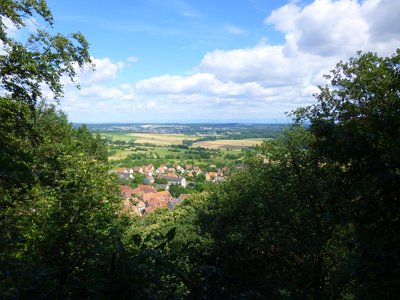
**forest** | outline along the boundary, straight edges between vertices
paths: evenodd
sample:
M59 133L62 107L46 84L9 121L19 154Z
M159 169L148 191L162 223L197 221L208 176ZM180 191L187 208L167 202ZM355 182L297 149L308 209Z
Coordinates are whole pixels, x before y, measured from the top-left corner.
M26 26L27 18L35 16L53 27L54 19L44 0L6 0L0 2L0 40L4 49L0 56L0 299L395 299L400 293L400 188L400 48L389 57L381 57L374 53L357 53L348 62L339 62L327 77L330 84L319 87L315 105L299 108L291 113L294 122L279 137L266 141L247 156L243 167L210 191L190 195L173 210L159 209L145 217L133 217L123 213L115 175L110 173L107 148L99 135L95 135L85 126L73 127L64 113L46 101L45 89L51 91L56 101L63 101L62 77L74 80L78 68L92 65L88 43L81 33L73 33L69 35L53 34L41 29L28 37L26 43L13 39L6 31L5 18L20 29Z

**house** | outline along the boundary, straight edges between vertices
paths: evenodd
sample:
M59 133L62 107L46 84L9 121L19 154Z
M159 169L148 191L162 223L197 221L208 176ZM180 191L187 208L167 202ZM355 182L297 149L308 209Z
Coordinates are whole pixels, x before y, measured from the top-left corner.
M172 199L172 197L169 191L159 191L161 192L143 194L143 200L146 204L146 212L147 210L147 206L156 207L166 207L168 204Z
M146 206L145 202L144 202L140 200L141 201L138 201L134 208L136 214L139 214L137 215L142 216L145 212Z
M153 170L147 170L143 173L147 176L153 176L154 174Z
M187 164L186 166L186 170L188 170L188 171L193 169L193 165L191 164Z
M168 175L163 175L159 176L159 178L163 178L167 180L167 182L168 186L172 184L177 184L183 187L185 187L187 186L187 182L185 178L177 176L178 175L171 173L166 174Z
M179 194L181 195L177 198L172 200L168 203L168 208L173 209L175 209L176 205L183 201L188 195L186 194Z
M194 165L193 170L196 174L197 175L201 174L202 172L202 171L199 166L195 166Z
M143 194L143 200L146 202L150 201L151 199L155 199L159 201L170 201L172 198L171 193L170 195L169 191L158 191L160 192L156 192Z
M157 207L150 206L146 206L143 212L143 214L147 214L153 212L156 208Z
M151 193L155 193L156 191L154 187L150 185L140 184L134 189L133 188L134 193L139 194Z
M144 184L149 184L147 185L152 184L154 183L154 177L152 176L146 176L144 179Z
M209 172L205 174L205 180L208 181L214 181L217 177L218 176L217 172Z
M159 174L163 174L165 172L164 168L160 166L161 167L157 168L156 173Z
M130 187L127 185L121 185L119 186L121 194L125 199L128 199L132 198L132 194L134 194L134 190Z
M166 175L162 176L161 177L161 178L165 177L178 178L178 175L174 173L167 173Z
M168 184L156 184L155 186L156 190L168 190L169 188Z
M128 173L128 170L125 168L118 168L116 171L116 173Z
M126 180L130 179L134 179L134 176L132 174L128 173L116 173L118 174L118 178L122 179L126 179Z
M133 169L135 173L143 173L143 171L144 171L142 167L138 166L135 166Z
M175 173L176 171L176 169L172 167L171 167L169 168L168 169L168 173Z

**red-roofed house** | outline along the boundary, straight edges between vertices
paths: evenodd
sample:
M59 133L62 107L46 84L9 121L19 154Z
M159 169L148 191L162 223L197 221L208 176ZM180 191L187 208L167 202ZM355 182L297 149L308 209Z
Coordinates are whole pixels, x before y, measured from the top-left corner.
M155 193L156 191L154 187L150 185L140 184L134 189L135 193L140 193L144 194L149 193Z
M134 190L130 187L126 185L121 185L119 186L120 190L120 191L122 195L125 199L129 199L133 196L131 195L134 194Z

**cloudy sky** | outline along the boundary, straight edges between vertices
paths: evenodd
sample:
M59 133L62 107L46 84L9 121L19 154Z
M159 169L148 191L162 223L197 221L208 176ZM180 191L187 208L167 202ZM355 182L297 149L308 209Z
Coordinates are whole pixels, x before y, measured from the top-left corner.
M91 44L91 54L96 65L96 72L83 71L79 77L81 89L77 90L69 83L65 82L66 94L60 106L74 122L286 122L285 113L297 107L314 103L313 93L318 92L317 85L326 84L322 76L332 69L339 60L346 60L355 54L357 50L372 51L384 56L392 54L400 45L400 23L397 16L400 11L400 0L335 1L331 0L298 1L240 0L93 0L47 0L55 18L55 29L63 33L81 31Z

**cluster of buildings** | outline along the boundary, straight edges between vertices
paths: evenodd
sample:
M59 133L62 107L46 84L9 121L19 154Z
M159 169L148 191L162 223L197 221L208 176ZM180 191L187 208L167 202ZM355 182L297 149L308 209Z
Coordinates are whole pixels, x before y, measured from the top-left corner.
M140 216L151 212L158 207L166 207L174 210L176 204L186 198L186 194L182 194L177 198L173 198L169 191L170 184L176 184L186 188L187 184L187 180L191 179L195 180L196 176L203 174L206 181L217 182L224 180L224 173L229 172L229 167L226 166L218 170L215 165L210 165L210 172L203 172L199 166L189 164L184 166L178 165L174 167L169 167L163 164L156 168L151 164L144 166L124 167L119 168L115 171L118 177L124 179L134 179L136 174L141 174L145 175L143 184L140 184L134 189L127 185L120 185L120 191L124 199L124 209L126 212L136 214ZM155 178L165 180L160 180L156 183Z
M155 184L155 178L166 179L168 188L170 184L178 184L186 188L187 183L187 179L193 178L201 174L204 174L206 181L217 182L223 180L224 175L230 168L226 166L220 169L216 169L216 165L211 165L209 168L216 171L205 172L198 166L189 164L183 167L183 166L178 165L174 167L169 167L163 164L162 164L156 169L153 164L150 164L145 166L139 166L120 168L117 169L116 172L119 178L128 179L134 179L135 174L141 174L145 175L144 184Z
M177 198L173 198L168 190L161 191L157 191L152 185L140 184L134 189L126 185L120 185L120 190L122 195L124 199L123 204L124 211L130 214L136 214L142 216L151 212L160 207L165 207L170 209L174 209L177 204L184 200L187 196L186 194L182 194Z

